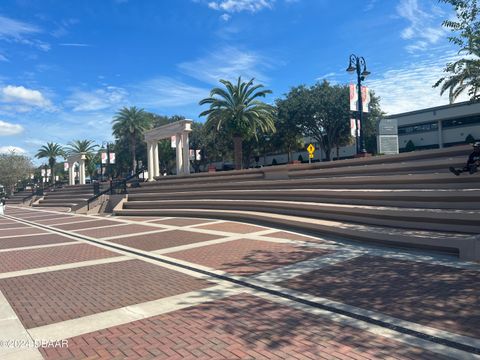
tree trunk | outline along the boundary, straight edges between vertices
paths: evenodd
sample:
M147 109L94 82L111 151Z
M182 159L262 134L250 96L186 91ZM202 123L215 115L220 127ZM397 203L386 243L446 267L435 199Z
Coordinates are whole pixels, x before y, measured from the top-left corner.
M136 171L137 166L136 155L136 142L134 137L132 137L131 140L132 158L132 173L133 175Z
M234 155L235 169L238 170L242 169L242 160L243 156L242 151L242 137L238 136L234 136L233 141L234 139Z
M336 146L336 159L339 160L340 159L339 154L339 146Z
M324 160L328 161L331 161L331 150L332 149L328 148L323 149L325 150L325 155L326 159Z

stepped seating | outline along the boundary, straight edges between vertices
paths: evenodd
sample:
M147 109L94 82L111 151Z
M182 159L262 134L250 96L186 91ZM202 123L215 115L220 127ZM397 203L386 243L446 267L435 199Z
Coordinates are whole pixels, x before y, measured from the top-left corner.
M31 196L32 194L32 190L23 190L18 192L17 192L12 195L8 198L6 202L7 204L18 205L23 205L24 203L24 199Z
M44 197L31 205L34 207L64 207L72 209L86 204L88 199L94 195L93 186L94 185L89 184L85 185L79 185L67 186L57 189L53 191L49 191L45 192Z
M447 171L449 166L460 166L464 164L471 147L462 146L448 149L432 150L415 153L305 165L291 165L216 174L194 174L190 176L163 178L130 191L127 199L113 211L118 215L139 215L205 217L249 222L268 225L316 234L329 234L347 239L431 249L458 253L462 259L480 261L480 224L478 220L480 213L480 174L468 175L457 177Z

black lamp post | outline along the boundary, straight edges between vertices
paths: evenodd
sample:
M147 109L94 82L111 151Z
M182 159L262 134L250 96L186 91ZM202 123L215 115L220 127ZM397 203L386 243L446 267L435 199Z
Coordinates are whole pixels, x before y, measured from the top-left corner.
M357 153L363 155L367 153L365 143L364 133L363 114L362 92L361 83L370 73L367 69L366 63L364 58L351 54L349 60L349 65L346 71L352 74L356 71L357 75L358 109L358 114L360 126L360 134L359 139L360 147L357 146Z
M101 154L104 152L105 146L106 148L106 159L105 170L105 174L107 177L107 179L109 175L110 155L110 146L112 145L111 143L107 141L103 141L102 143ZM103 165L102 158L100 162L101 168L101 182L103 179Z

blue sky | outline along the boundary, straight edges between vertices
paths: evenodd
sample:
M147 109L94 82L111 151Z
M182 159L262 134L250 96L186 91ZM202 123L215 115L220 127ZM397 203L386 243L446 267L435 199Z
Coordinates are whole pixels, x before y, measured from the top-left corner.
M444 64L456 57L456 48L447 42L448 32L440 26L443 19L452 17L451 9L435 0L131 0L1 0L0 5L0 153L12 147L31 156L47 140L65 144L75 139L111 140L111 118L121 106L136 105L159 114L178 114L197 120L201 109L197 104L221 78L255 77L273 91L270 102L286 93L291 86L314 83L323 79L338 83L348 83L354 80L345 70L351 53L364 56L372 74L365 83L380 96L382 108L390 114L448 103L431 86L440 77Z

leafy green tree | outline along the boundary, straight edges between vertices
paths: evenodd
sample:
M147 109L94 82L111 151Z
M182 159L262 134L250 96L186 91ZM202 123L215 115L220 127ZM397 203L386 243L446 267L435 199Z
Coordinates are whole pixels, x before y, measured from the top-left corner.
M456 13L457 18L454 20L445 20L442 25L456 34L449 37L449 41L460 48L459 53L463 55L461 59L447 64L443 72L450 74L439 79L434 85L434 87L440 87L440 93L442 94L448 90L450 103L453 103L462 93L466 92L470 96L471 100L479 100L480 96L479 92L480 88L480 23L479 18L480 8L477 0L439 0L442 2L452 5Z
M473 144L475 142L475 138L470 134L466 137L465 142L467 144Z
M218 132L222 132L225 136L233 138L235 169L242 169L242 144L243 140L255 136L259 132L275 132L274 120L275 108L257 99L263 97L272 92L261 88L265 87L261 84L253 85L254 79L244 83L240 76L236 84L226 80L220 80L225 88L216 87L211 90L210 97L204 99L200 101L200 105L210 105L209 109L201 113L200 116L207 116L206 127Z
M51 170L51 182L55 184L55 170L56 158L61 156L64 157L65 153L64 149L57 143L47 143L47 145L42 146L38 151L35 157L39 159L44 158L48 158L48 164Z
M8 195L14 192L15 188L19 181L29 180L30 174L34 172L34 167L30 158L21 154L17 154L13 151L5 154L0 154L0 184L4 186Z
M151 118L149 118L144 110L134 106L128 108L124 107L117 112L112 122L113 124L112 128L113 134L117 139L124 138L128 140L131 157L132 172L135 172L137 168L137 145L139 136L142 136L145 131L151 128L152 124Z
M92 159L96 156L96 150L99 146L92 140L75 140L68 143L66 149L65 147L65 152L68 156L78 154L86 154L85 166L86 170L90 177L92 177L95 171L95 164Z
M275 122L276 132L272 135L271 140L273 147L278 150L286 152L288 157L288 163L292 160L291 158L292 152L296 151L303 147L303 139L301 127L296 122L296 118L295 114L297 107L295 102L278 99L276 102L278 115Z

